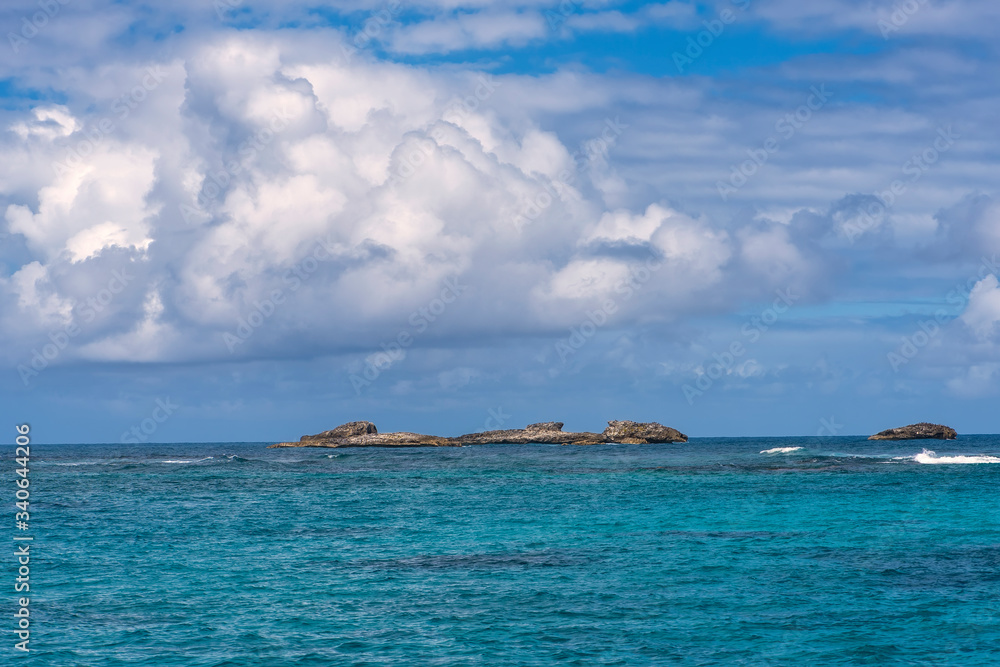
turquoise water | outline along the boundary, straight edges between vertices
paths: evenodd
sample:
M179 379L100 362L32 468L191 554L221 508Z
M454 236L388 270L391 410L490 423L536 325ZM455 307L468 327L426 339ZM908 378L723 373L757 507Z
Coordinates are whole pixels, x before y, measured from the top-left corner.
M1000 665L1000 458L948 459L950 455L1000 457L1000 436L970 436L955 442L871 443L859 438L695 439L686 444L577 447L503 445L439 449L268 449L262 444L32 446L32 653L15 655L11 620L2 664L70 666L151 665L215 666L346 665ZM9 591L2 601L8 620L16 597ZM5 570L11 580L16 566L8 556ZM938 451L916 459L925 445Z

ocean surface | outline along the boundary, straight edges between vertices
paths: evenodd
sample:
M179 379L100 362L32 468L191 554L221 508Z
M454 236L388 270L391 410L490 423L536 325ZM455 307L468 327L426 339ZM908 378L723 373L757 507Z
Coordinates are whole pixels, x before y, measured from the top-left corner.
M155 445L31 445L31 654L13 651L15 593L4 583L1 664L53 666L526 665L1000 665L1000 436L963 436L957 441L870 442L856 437L694 439L684 445L496 446L433 449L266 449L266 443ZM2 570L13 580L17 563L7 555Z

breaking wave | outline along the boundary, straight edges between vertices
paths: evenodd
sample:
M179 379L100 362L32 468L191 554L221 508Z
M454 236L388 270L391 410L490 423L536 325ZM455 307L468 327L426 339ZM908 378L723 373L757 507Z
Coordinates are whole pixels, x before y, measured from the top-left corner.
M760 451L760 454L779 454L790 453L802 450L805 448L797 445L796 447L778 447L770 449Z
M971 464L994 463L1000 463L1000 457L984 455L964 456L965 455L949 456L938 456L935 452L925 449L920 453L913 457L916 462L923 464Z

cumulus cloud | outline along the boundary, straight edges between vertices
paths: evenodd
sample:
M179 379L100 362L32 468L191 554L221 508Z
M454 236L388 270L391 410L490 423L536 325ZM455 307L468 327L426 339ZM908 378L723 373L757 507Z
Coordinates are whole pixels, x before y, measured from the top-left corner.
M248 355L288 355L289 340L313 339L303 354L362 348L381 331L405 325L406 315L427 302L450 277L465 279L475 297L461 300L437 335L472 337L516 324L518 331L554 332L573 323L592 302L614 295L644 262L655 261L656 273L619 320L622 327L644 310L668 319L724 305L735 296L723 284L757 272L781 264L788 273L805 275L807 267L780 224L763 225L758 233L732 235L717 222L684 214L661 202L637 211L606 208L604 201L615 178L607 146L580 156L555 133L518 117L506 118L490 103L493 96L522 94L521 78L459 71L433 74L407 65L296 56L281 38L229 35L196 48L171 71L175 79L165 109L152 116L133 115L129 125L57 168L38 184L37 203L16 200L5 209L8 226L38 258L3 284L21 308L45 312L45 318L81 318L86 295L46 278L53 269L101 289L96 267L128 266L142 275L115 303L115 324L89 330L74 355L107 361L168 361ZM42 152L55 160L67 146L78 146L96 119L62 108L42 108L15 125L14 150ZM252 315L270 317L271 308L282 311L227 348L222 341ZM766 279L757 285L762 294L771 287Z
M968 304L959 318L980 341L994 340L999 332L997 325L1000 321L1000 283L995 275L989 275L974 286L969 296Z
M92 154L74 166L57 165L56 174L51 183L38 191L38 212L25 205L11 204L6 211L8 229L25 237L32 248L50 258L66 252L72 261L80 261L95 256L105 249L114 246L144 250L151 241L148 236L150 220L157 212L157 205L146 200L154 181L155 152L140 146L97 146Z

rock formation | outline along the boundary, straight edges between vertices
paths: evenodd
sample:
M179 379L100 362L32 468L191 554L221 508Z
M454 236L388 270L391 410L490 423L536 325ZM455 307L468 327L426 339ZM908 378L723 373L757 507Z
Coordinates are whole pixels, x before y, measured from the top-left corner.
M449 438L405 432L379 434L374 424L365 420L348 423L316 435L303 436L299 442L278 443L270 447L405 447L458 446L482 444L543 444L592 445L613 443L636 444L687 442L687 436L674 429L654 422L640 423L629 421L610 421L607 429L601 434L588 432L563 432L563 422L547 422L531 424L524 429L511 429L480 432Z
M482 444L575 444L580 445L603 444L607 442L602 435L588 432L562 432L563 422L545 422L530 425L524 429L513 429L489 431L462 435L455 439L463 445Z
M946 426L928 423L919 423L907 426L885 430L867 438L871 440L899 440L922 439L931 439L952 440L957 438L957 432L953 429Z
M271 447L413 447L436 446L459 446L449 439L408 432L399 432L379 434L375 425L367 421L356 421L347 423L319 434L302 436L298 443L280 443Z
M357 421L344 424L336 428L316 435L308 436L302 436L301 441L314 440L324 440L342 438L372 434L377 434L377 429L372 422L364 421Z
M602 433L609 442L628 444L638 444L684 442L688 440L687 436L674 429L655 422L647 423L639 423L632 421L609 421L609 425Z

